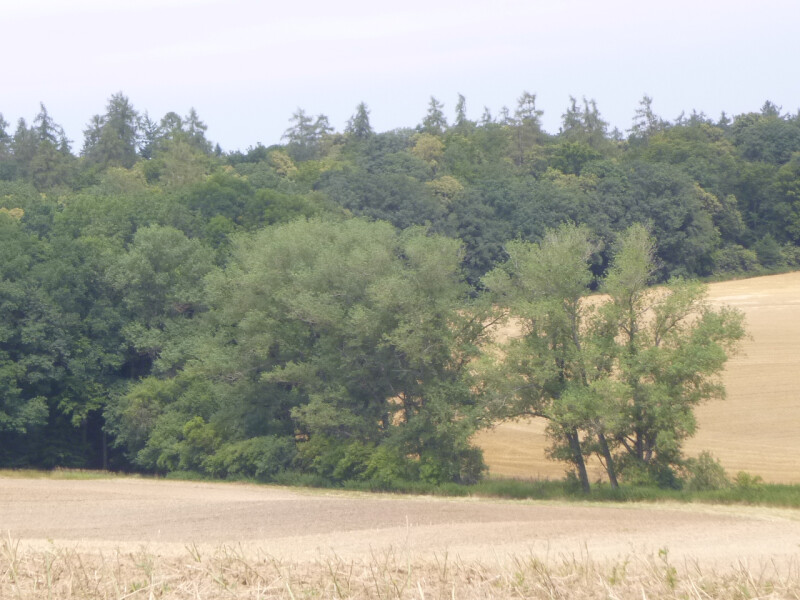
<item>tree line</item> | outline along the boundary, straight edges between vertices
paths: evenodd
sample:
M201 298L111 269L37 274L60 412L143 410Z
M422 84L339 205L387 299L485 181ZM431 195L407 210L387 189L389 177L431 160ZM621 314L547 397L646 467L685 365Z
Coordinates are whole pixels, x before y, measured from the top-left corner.
M20 119L15 131L0 117L0 463L9 466L85 466L274 479L288 472L339 479L475 481L484 465L469 435L496 419L535 414L549 421L553 456L571 464L581 482L585 457L600 456L610 479L650 477L668 485L680 464L680 442L693 432L692 406L721 393L715 376L742 333L736 314L709 310L692 278L798 265L797 191L800 175L800 119L767 102L761 111L714 120L696 112L669 122L653 114L651 99L644 97L629 132L609 131L594 102L571 100L557 135L543 131L534 94L523 93L515 108L472 121L460 96L451 122L434 97L418 126L381 133L372 130L367 106L360 104L343 132L335 132L324 115L293 114L282 144L225 153L210 141L196 111L153 119L119 93L110 98L104 114L91 117L78 155L43 104L30 125ZM524 335L500 351L487 352L490 323L511 314L523 324ZM603 290L612 300L598 305L585 297ZM674 288L649 288L671 280Z

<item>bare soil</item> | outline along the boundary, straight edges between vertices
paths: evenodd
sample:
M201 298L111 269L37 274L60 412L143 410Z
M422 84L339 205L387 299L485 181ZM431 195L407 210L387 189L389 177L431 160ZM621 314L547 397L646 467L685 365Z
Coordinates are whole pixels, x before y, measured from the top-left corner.
M800 563L800 511L758 508L679 505L593 505L466 499L449 499L310 491L240 484L175 482L132 478L75 481L69 480L0 478L0 528L4 537L32 552L65 547L78 552L132 552L143 550L164 557L184 556L189 548L208 553L222 544L234 546L245 555L266 555L295 563L310 562L326 556L365 561L395 551L419 560L442 558L502 562L518 556L534 556L542 560L570 557L616 561L632 556L652 556L665 549L677 565L695 561L720 570L740 564L796 565Z
M727 399L705 404L697 409L698 433L686 445L687 455L697 455L703 450L710 450L733 475L742 470L762 476L765 481L780 483L800 483L800 345L800 272L715 283L709 285L709 299L716 304L737 307L745 313L748 332L751 338L743 344L742 352L729 360L723 378L727 391ZM502 424L477 436L477 442L483 449L491 473L504 476L542 478L563 476L563 466L545 458L546 441L543 422L529 421ZM515 335L516 331L511 323L501 334L507 336ZM592 476L601 478L601 470L596 464Z

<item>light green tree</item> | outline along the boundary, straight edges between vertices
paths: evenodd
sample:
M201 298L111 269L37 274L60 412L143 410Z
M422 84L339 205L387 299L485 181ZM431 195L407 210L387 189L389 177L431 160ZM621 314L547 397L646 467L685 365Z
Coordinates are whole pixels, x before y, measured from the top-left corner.
M706 400L724 398L725 390L719 377L727 359L745 336L743 314L735 309L712 307L706 299L706 288L702 283L679 280L662 287L649 287L654 270L655 243L645 227L635 224L620 237L612 265L602 287L611 300L603 306L610 330L615 332L614 368L611 374L621 383L620 414L613 437L619 449L621 468L643 468L663 484L669 484L673 467L680 464L682 443L696 431L695 407Z
M485 277L484 284L497 294L499 304L521 323L523 335L502 347L502 359L494 360L490 355L486 388L492 397L492 406L499 416L508 418L541 417L548 421L548 432L553 442L550 452L553 457L563 458L572 464L584 490L589 492L589 482L585 464L582 434L586 419L584 398L588 384L592 350L588 347L592 340L585 332L592 307L584 302L592 276L588 262L594 250L587 229L566 224L559 229L549 231L539 244L516 241L506 245L508 260Z
M725 396L719 376L729 355L744 335L743 316L734 309L711 307L705 299L705 289L700 283L677 281L665 287L651 288L655 245L646 228L635 224L619 238L611 267L600 285L608 297L589 297L589 285L593 279L589 263L593 249L587 229L568 225L549 231L539 245L516 241L507 245L508 261L487 275L483 283L498 294L500 305L522 324L522 336L503 345L498 355L490 355L481 363L485 389L492 409L500 418L544 417L552 440L550 457L571 462L585 491L590 490L584 459L587 454L597 453L615 487L618 471L631 476L644 471L652 480L665 485L674 482L674 468L680 465L682 442L696 431L694 408L703 401Z

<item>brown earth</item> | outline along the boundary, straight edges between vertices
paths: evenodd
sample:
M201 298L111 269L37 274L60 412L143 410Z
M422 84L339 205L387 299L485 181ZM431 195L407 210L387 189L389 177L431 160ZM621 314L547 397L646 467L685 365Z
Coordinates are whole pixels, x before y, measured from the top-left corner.
M142 479L68 480L0 478L0 528L4 537L28 551L46 552L51 548L67 548L81 553L146 551L162 558L186 555L188 549L202 553L224 544L235 546L242 555L266 555L298 563L318 560L322 556L361 560L396 552L417 560L442 558L501 563L515 556L534 556L544 561L566 556L596 561L619 561L625 557L658 556L659 550L668 549L670 559L679 565L695 559L707 567L724 569L743 562L753 567L768 563L796 568L800 557L800 511L758 508L679 505L616 505L568 504L474 499L448 499L308 491L255 485L174 482Z
M769 482L800 483L800 349L800 272L709 284L709 299L716 304L734 306L746 314L746 323L751 339L744 343L741 353L729 360L723 377L727 390L727 400L707 403L697 410L698 434L686 444L687 455L696 455L703 450L710 450L732 475L741 470L760 475ZM561 477L564 466L546 459L544 450L547 445L543 422L507 422L477 436L492 474L517 477ZM593 477L600 478L600 469L595 467ZM508 327L504 334L513 335L513 327Z

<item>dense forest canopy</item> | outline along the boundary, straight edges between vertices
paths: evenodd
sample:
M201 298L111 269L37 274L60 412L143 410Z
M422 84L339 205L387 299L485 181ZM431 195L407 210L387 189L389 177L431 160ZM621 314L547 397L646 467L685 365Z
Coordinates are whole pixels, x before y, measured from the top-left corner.
M570 99L557 134L543 131L535 94L524 92L513 107L470 121L461 95L452 115L433 97L417 125L376 133L366 104L358 104L344 131L335 132L325 116L295 111L281 144L225 153L206 136L207 127L195 110L156 117L140 110L121 92L110 96L104 113L89 118L81 144L70 141L43 103L31 121L6 122L0 113L0 465L134 468L159 472L178 470L269 478L290 468L338 480L357 477L402 477L470 481L481 475L481 458L467 439L483 418L467 368L485 334L481 319L490 313L484 277L509 259L509 242L536 244L567 222L583 227L592 240L586 286L597 287L612 265L614 247L629 228L640 223L654 236L651 281L720 276L800 265L800 118L767 101L758 111L715 119L697 112L669 121L653 113L651 98L643 97L628 132L610 131L594 101Z

